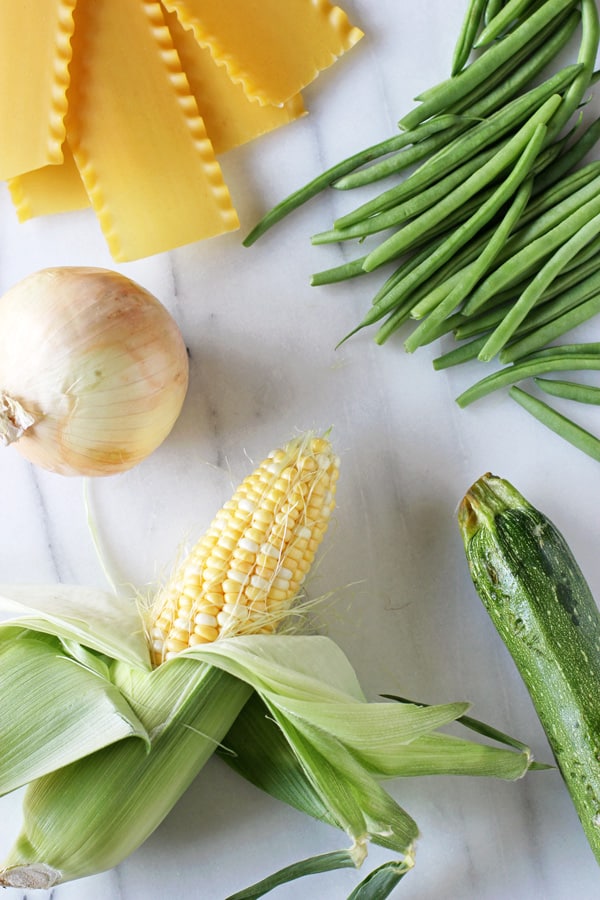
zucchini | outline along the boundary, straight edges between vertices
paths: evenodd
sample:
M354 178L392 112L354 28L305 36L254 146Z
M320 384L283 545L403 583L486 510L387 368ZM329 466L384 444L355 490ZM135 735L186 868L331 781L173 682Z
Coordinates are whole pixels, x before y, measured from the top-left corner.
M600 863L600 613L587 583L566 541L549 519L534 507L507 481L487 473L471 487L460 504L458 518L472 580L499 634L510 653L528 690L596 860Z

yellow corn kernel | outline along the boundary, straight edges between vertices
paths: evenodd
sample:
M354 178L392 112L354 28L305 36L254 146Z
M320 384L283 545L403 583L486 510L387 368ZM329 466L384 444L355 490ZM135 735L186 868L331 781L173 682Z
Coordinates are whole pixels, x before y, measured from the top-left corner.
M340 463L327 439L307 436L293 440L267 457L241 484L231 499L222 507L205 536L197 544L158 595L148 625L153 663L157 665L190 646L241 633L271 633L288 610L306 573L309 569L320 541L326 530L334 498ZM245 521L247 525L240 530L238 524Z
M189 641L190 647L199 642L204 642L206 643L214 641L218 635L218 628L216 623L215 626L209 626L205 625L196 627L190 635Z

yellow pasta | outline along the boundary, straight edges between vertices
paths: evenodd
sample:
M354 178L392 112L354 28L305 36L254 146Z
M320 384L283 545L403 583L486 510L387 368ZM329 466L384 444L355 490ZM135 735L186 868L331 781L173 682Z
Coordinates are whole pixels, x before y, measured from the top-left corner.
M125 261L143 257L237 228L239 222L203 122L176 53L159 3L152 0L77 0L73 46L72 79L67 117L67 138L95 212L115 261Z
M362 32L351 24L343 10L324 0L208 0L163 0L165 7L176 12L182 24L192 30L199 45L209 48L216 62L224 66L233 81L241 84L248 97L266 105L280 105L289 100L362 37Z
M326 0L33 0L0 1L0 122L4 137L0 144L0 180L6 181L19 220L92 206L114 259L121 262L145 257L237 229L240 224L216 157L306 114L301 90L363 36L351 23L342 9Z
M0 180L6 180L20 174L62 161L62 147L65 135L64 119L67 107L66 92L69 82L69 66L73 28L73 10L77 0L5 0L0 6L0 122L2 137L0 144Z
M216 153L220 154L290 122L305 114L305 109L300 93L281 106L263 106L247 97L241 85L233 82L229 77L224 67L216 64L209 51L198 44L192 31L183 28L175 12L165 11L165 17L176 49Z
M16 176L8 181L8 187L19 221L24 221L33 217L81 209L89 206L89 199L69 147L65 145L63 149L64 158L62 164L45 166L39 169Z

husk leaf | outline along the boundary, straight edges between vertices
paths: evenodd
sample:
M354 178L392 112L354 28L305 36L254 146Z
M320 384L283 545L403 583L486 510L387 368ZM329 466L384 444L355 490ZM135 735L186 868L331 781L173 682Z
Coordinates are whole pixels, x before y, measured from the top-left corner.
M76 588L38 589L4 589L0 605L14 616L0 627L0 638L8 648L30 634L42 645L62 648L65 663L94 681L100 692L119 693L124 706L137 717L150 741L123 739L32 781L24 798L24 826L0 879L6 885L47 876L46 886L113 868L137 848L163 819L216 748L225 740L230 764L269 793L346 832L352 841L351 857L359 865L370 839L410 861L418 830L415 822L380 785L380 779L394 775L452 772L517 777L530 765L528 753L487 747L439 734L436 729L461 717L467 708L465 702L427 707L409 703L367 702L351 664L337 645L325 637L294 635L248 635L225 639L186 651L153 670L149 666L141 616L133 603L116 596ZM43 679L47 661L37 668Z
M135 601L96 589L78 585L0 585L0 615L5 619L0 625L0 639L3 627L20 625L25 628L50 634L65 640L71 640L115 659L121 659L140 669L150 670L149 652L142 618Z
M31 874L39 880L40 872L47 872L46 889L57 883L94 874L116 866L142 844L168 813L212 754L248 698L251 690L240 681L211 666L189 660L176 660L146 674L122 662L117 662L111 673L125 698L138 715L150 737L150 749L140 741L124 740L93 753L32 782L25 792L23 807L24 820L21 832L0 873L0 884L10 886Z
M51 636L27 631L13 632L14 638L7 640L6 629L0 644L0 683L2 687L2 713L0 717L0 794L5 794L49 772L66 765L103 747L126 738L132 738L146 748L150 740L142 724L117 688L105 678L66 655L59 641Z

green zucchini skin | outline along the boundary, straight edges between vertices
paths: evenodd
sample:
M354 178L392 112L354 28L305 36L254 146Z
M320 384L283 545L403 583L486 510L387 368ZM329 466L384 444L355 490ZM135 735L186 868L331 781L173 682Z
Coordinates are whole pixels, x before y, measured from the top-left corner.
M472 486L460 505L458 518L472 580L499 634L510 653L526 685L596 859L600 864L600 613L586 581L566 541L549 519L534 507L507 481L487 473Z

